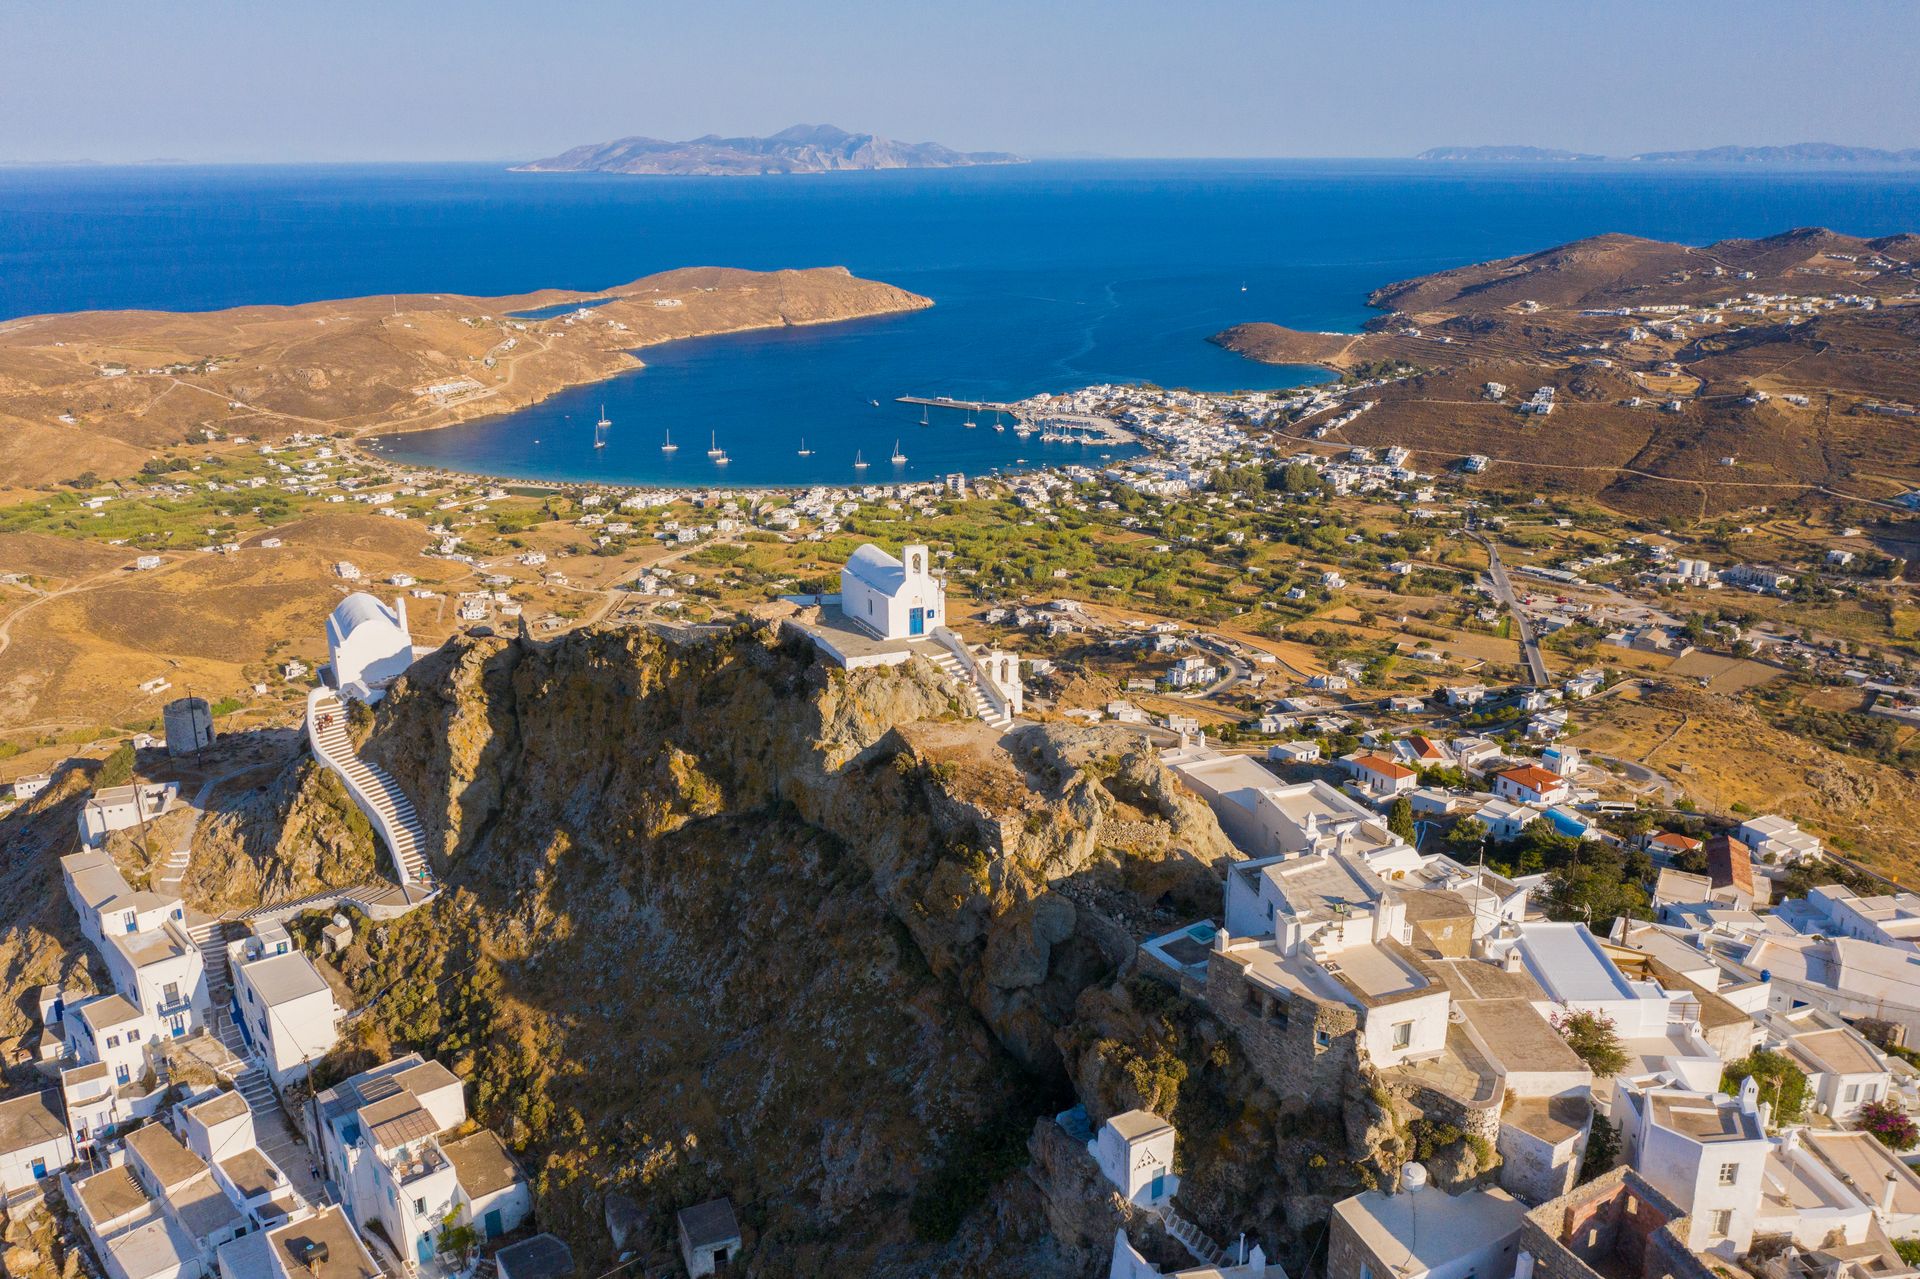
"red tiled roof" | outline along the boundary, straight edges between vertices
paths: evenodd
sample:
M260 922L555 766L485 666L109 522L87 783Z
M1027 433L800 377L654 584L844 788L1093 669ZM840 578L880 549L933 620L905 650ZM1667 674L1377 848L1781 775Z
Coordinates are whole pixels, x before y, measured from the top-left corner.
M1649 842L1664 848L1671 848L1681 850L1688 850L1700 848L1702 843L1698 839L1675 832L1662 831L1655 835Z
M1397 779L1416 776L1416 770L1380 756L1370 754L1356 757L1353 762L1356 769L1371 772L1392 779Z
M1431 739L1421 735L1415 735L1405 739L1417 758L1423 759L1442 760L1446 758L1444 750Z
M1755 890L1750 849L1740 839L1728 834L1719 834L1708 840L1703 848L1707 856L1709 880L1715 888L1729 886L1750 894Z
M1560 786L1564 780L1557 774L1536 766L1529 765L1500 772L1497 776L1517 785L1543 794Z

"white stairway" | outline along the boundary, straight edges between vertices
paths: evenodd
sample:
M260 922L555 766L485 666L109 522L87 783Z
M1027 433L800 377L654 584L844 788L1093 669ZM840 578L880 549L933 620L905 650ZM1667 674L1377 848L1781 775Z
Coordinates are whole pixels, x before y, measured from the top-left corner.
M1186 1248L1197 1259L1209 1266L1219 1267L1224 1259L1224 1252L1206 1236L1190 1221L1176 1212L1168 1203L1161 1206L1156 1210L1169 1234Z
M1013 717L998 709L959 659L950 652L943 649L931 657L932 662L970 694L976 717L995 728L1004 730L1012 725Z
M378 815L377 825L386 837L402 884L426 885L433 879L424 854L425 831L415 809L385 770L360 758L346 730L346 708L334 692L317 689L308 699L308 735L318 758L341 778L360 805Z

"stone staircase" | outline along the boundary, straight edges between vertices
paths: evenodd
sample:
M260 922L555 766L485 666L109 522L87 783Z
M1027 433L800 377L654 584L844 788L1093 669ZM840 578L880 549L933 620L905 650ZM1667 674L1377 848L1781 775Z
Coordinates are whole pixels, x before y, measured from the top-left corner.
M958 657L944 649L933 654L930 660L971 696L973 712L978 719L997 729L1003 730L1011 726L1014 718L996 706Z
M359 807L366 812L389 846L398 878L403 885L431 886L433 876L424 854L425 830L414 807L385 770L360 758L346 730L346 707L331 690L319 689L309 695L307 730L317 758L343 780Z
M1175 1211L1170 1204L1164 1204L1154 1210L1170 1235L1205 1265L1218 1268L1225 1260L1225 1253L1192 1222Z

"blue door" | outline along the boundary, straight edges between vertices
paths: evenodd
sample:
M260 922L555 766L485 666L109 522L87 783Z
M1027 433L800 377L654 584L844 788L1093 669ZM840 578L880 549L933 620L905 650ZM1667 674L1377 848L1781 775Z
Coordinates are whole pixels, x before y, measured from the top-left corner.
M422 1233L417 1242L417 1250L419 1261L423 1263L429 1262L433 1259L434 1251L430 1236Z
M32 1165L32 1175L35 1180L45 1179L47 1173L47 1167L44 1160L35 1160Z
M913 636L920 636L925 634L925 610L918 607L910 609L909 624L909 633Z
M1154 1202L1158 1202L1165 1196L1165 1172L1157 1172L1150 1185L1150 1199Z
M484 1229L485 1237L489 1239L495 1238L503 1233L503 1218L500 1209L494 1209L486 1213L484 1219Z

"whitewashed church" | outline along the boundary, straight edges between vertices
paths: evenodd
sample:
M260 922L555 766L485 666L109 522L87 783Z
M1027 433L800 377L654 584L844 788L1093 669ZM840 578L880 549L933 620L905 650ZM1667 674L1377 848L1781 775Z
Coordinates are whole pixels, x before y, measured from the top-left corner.
M390 608L369 593L356 592L346 597L330 614L325 627L330 659L331 682L342 695L370 703L383 695L387 685L410 667L415 655L409 631L403 596Z
M945 622L944 584L930 572L928 546L907 545L898 559L870 543L858 548L841 571L841 609L846 619L884 641L926 637Z

